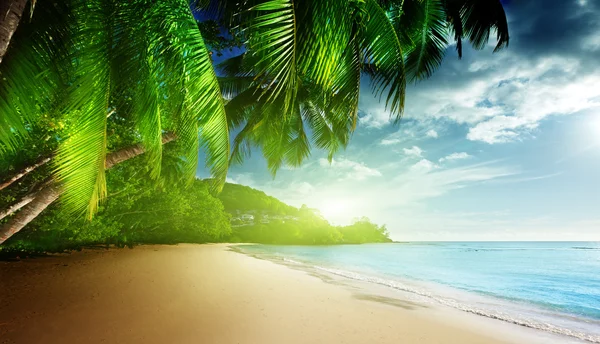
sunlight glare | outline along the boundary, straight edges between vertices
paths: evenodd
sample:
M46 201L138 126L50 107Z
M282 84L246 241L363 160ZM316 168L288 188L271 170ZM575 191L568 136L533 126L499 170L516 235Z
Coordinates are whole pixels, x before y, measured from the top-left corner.
M338 199L333 199L329 200L324 200L322 204L319 208L322 215L327 219L331 221L335 221L341 217L346 213L348 209L348 205L345 201Z

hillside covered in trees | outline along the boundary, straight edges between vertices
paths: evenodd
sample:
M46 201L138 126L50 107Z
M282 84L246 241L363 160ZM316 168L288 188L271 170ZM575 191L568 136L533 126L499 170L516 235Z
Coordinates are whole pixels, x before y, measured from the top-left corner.
M227 183L218 197L222 202L227 212L231 213L251 211L262 212L274 215L298 215L298 209L282 202L274 197L268 195L263 192L244 185Z
M375 242L390 242L389 235L385 226L378 226L365 217L354 220L352 225L344 226L334 226L321 216L320 212L305 205L299 208L292 207L271 196L267 196L264 192L246 186L235 184L226 184L219 198L223 204L226 211L232 215L232 225L230 241L235 242L253 242L269 244L290 244L313 245L338 244L355 244Z
M364 218L356 221L353 225L341 227L331 225L315 210L304 206L299 209L286 204L258 190L243 185L227 184L216 198L210 191L210 181L196 179L188 186L177 178L177 164L167 159L163 164L163 177L157 182L147 177L149 172L142 156L115 167L107 173L107 182L111 191L106 201L101 205L97 216L91 222L83 216L73 216L60 207L60 203L51 206L25 229L0 246L0 252L55 252L95 245L132 246L136 244L210 243L221 242L247 242L273 244L352 244L390 241L385 226L378 226ZM22 191L17 183L0 201L9 204L15 196ZM33 174L28 178L38 178ZM240 220L245 214L246 220Z

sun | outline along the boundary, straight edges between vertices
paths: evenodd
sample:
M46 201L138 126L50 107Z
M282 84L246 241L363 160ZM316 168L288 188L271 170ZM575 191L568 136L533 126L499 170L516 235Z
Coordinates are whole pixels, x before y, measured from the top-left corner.
M319 208L322 215L327 219L333 221L340 219L340 217L344 217L344 215L347 215L348 209L348 204L346 201L339 199L331 199L329 200L325 200Z

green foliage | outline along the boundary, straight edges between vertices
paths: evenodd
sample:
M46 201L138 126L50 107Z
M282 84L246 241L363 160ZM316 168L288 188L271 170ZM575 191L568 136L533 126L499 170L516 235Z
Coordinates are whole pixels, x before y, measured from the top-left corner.
M273 176L281 166L298 166L309 156L312 147L327 150L330 158L340 149L346 147L357 124L361 74L368 74L374 95L384 101L392 119L397 123L403 114L407 81L418 81L430 77L441 63L448 45L448 38L453 32L460 57L462 53L462 36L468 36L475 48L483 48L493 29L497 30L498 50L508 44L508 28L500 1L464 0L256 0L237 4L225 2L224 13L239 13L229 18L241 32L248 37L247 52L221 64L223 73L229 78L253 78L253 82L239 83L227 82L227 97L234 97L226 107L230 129L238 129L233 148L232 162L240 163L249 156L252 148L259 147ZM245 84L250 92L243 90Z
M106 244L129 245L144 243L169 244L183 242L199 243L224 241L231 233L229 217L220 201L210 194L208 183L195 179L189 187L172 180L164 180L159 186L148 178L149 170L141 157L119 165L107 173L107 182L113 193L109 194L106 203L101 205L95 220L90 222L81 217L74 217L56 205L51 206L43 215L35 219L26 230L15 235L0 249L9 251L45 252L79 248L86 245ZM172 167L165 166L166 172Z
M219 197L225 208L237 221L232 222L232 233L229 241L234 242L293 245L320 245L343 244L355 244L385 242L390 242L389 235L385 226L378 226L365 217L356 220L349 226L333 226L319 214L318 210L311 209L304 205L299 209L290 206L260 191L246 186L235 184L226 184ZM253 214L254 220L249 222L238 219L245 214Z
M46 2L38 4L33 21L19 26L15 41L0 67L1 84L0 151L1 156L24 149L23 138L38 133L29 129L43 124L45 116L64 124L58 134L54 177L63 187L62 203L76 216L86 211L89 218L94 214L107 194L105 171L105 158L110 151L120 147L114 143L143 143L148 155L146 161L151 167L153 179L159 179L162 155L162 134L167 131L174 132L178 139L178 155L182 161L181 175L190 182L195 176L199 147L206 149L206 163L213 174L217 189L224 183L228 165L229 139L223 99L209 53L187 0L158 1L71 0L60 3ZM113 130L112 122L120 122L120 131Z
M447 38L446 18L442 1L438 0L425 0L419 3L412 1L408 1L405 5L404 19L411 18L407 20L399 19L399 24L407 35L411 43L405 50L408 50L406 63L409 76L411 80L419 80L427 78L431 76L436 68L441 64L448 43ZM415 21L422 24L421 26L410 29L410 27L402 27L405 21Z
M0 66L0 155L3 159L25 149L28 138L38 142L44 139L42 127L58 128L46 145L56 157L51 178L60 183L64 191L62 201L68 211L92 217L110 191L106 186L105 161L107 154L126 144L143 143L151 179L159 180L162 173L162 136L168 131L176 134L181 176L189 182L195 177L199 147L206 151L206 163L213 175L214 188L218 191L223 186L230 161L241 162L253 148L260 148L273 176L282 165L297 166L309 157L312 147L326 150L330 158L347 145L357 123L361 74L368 74L375 95L383 99L394 120L402 116L407 80L420 80L430 76L441 63L447 44L448 33L453 33L460 56L464 36L478 49L485 47L492 31L497 33L496 51L506 46L509 40L506 17L500 0L249 0L245 1L189 0L70 0L38 2L32 20L21 23ZM245 53L223 64L224 78L218 78L212 63L211 54L234 46L244 47ZM229 132L237 133L231 153ZM198 17L213 18L198 23L194 17ZM223 96L234 97L227 105Z
M217 56L222 56L223 51L234 48L234 47L241 48L243 44L239 35L222 35L222 26L215 20L206 20L204 21L199 21L197 24L207 47L212 52L216 53Z
M355 244L390 241L385 226L377 226L364 217L347 226L332 226L314 210L304 206L299 209L288 205L258 190L238 184L225 184L222 192L217 199L210 192L211 180L195 180L188 186L173 175L172 170L177 168L178 160L169 158L176 147L167 147L163 167L164 173L159 184L147 177L152 171L141 156L118 165L107 172L107 184L113 192L108 195L106 202L101 205L94 221L88 221L82 216L76 217L55 204L33 221L27 229L15 235L0 248L0 252L58 252L93 245L104 245L131 246L137 244L160 244L222 242L248 242L270 244L320 245L337 244ZM245 213L253 213L255 220L251 223L229 221Z
M289 245L325 245L348 244L381 243L392 242L385 226L379 226L364 218L355 221L353 224L345 226L332 226L325 220L310 216L301 216L297 219L281 220L275 220L268 223L260 223L249 225L233 226L232 231L231 241L236 242L270 244Z
M222 202L226 211L233 214L237 211L244 212L253 210L259 212L274 215L298 215L298 209L288 205L273 197L267 195L263 192L244 185L226 183L222 191L218 196L219 200Z
M43 17L43 21L23 20L11 41L9 53L5 55L0 66L0 158L4 159L8 154L13 153L26 144L25 139L33 137L40 139L39 133L29 127L39 122L58 125L61 117L55 105L65 94L64 77L58 70L57 66L65 60L65 51L68 44L66 37L68 33L60 23L68 20L64 4L55 3L48 6L39 6L36 11L36 17ZM53 31L53 39L48 39L48 27L61 28ZM52 120L48 121L48 116L52 116Z
M379 226L373 223L365 217L354 220L353 224L339 228L343 238L344 243L351 244L356 244L376 242L390 242L389 233L385 225Z

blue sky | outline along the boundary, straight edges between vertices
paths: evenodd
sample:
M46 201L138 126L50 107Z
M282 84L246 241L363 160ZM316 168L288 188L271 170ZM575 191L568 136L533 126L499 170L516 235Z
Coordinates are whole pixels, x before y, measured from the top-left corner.
M493 55L493 39L488 50L480 51L466 49L462 60L458 60L453 45L449 46L443 65L431 79L409 86L404 117L399 125L391 125L386 109L370 94L367 79L361 92L359 125L347 149L339 153L331 165L325 160L326 154L316 150L301 168L280 170L274 180L258 151L244 165L231 167L229 181L260 189L292 205L306 204L320 209L331 222L343 224L358 216L368 216L375 222L387 224L394 240L600 240L600 50L600 4L595 0L505 1L511 35L510 47Z

